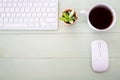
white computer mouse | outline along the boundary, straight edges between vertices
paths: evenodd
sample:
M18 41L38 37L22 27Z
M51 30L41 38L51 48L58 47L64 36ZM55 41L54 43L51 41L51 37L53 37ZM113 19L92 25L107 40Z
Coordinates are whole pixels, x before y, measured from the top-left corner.
M102 40L96 40L92 42L91 46L91 50L92 64L92 69L96 72L103 72L107 70L108 69L109 61L108 48L106 42Z

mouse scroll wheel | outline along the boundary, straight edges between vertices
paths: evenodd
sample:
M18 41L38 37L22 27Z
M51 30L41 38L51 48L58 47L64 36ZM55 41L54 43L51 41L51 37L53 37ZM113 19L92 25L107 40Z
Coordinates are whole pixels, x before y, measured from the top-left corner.
M101 43L98 43L98 47L100 48L101 47Z

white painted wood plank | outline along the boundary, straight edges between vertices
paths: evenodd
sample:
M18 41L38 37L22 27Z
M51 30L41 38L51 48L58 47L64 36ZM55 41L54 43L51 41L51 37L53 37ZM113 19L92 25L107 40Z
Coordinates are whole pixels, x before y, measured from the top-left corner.
M47 34L29 35L0 35L0 57L15 57L35 58L40 58L57 57L90 57L91 43L93 40L100 39L105 40L107 43L108 44L110 57L120 57L120 38L120 34L116 33L110 33L112 34L107 33L103 33L99 34L95 33L97 34Z
M108 71L103 73L97 73L92 71L90 62L91 63L89 58L83 58L79 59L0 59L0 80L10 80L8 79L17 80L119 80L120 78L120 71L119 66L120 68L120 62L119 64L120 59L114 58L110 59L110 66Z

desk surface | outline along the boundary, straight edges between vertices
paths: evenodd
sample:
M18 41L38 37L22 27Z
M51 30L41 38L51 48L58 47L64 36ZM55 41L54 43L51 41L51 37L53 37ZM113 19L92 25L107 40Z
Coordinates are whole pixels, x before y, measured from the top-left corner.
M56 31L0 31L0 80L10 80L8 79L15 80L119 80L120 78L120 48L120 21L120 5L118 0L77 0L79 1L73 0L59 0L59 16L63 10L67 8L71 8L75 9L78 13L82 10L88 10L93 4L101 2L105 2L109 4L115 9L117 16L117 21L115 26L109 31L103 33L99 33L94 31L90 29L84 17L79 14L79 21L74 25L69 27L64 25L62 22L59 22L59 29ZM107 71L103 73L96 73L92 71L91 66L90 46L92 41L97 39L101 39L106 41L108 45L110 58L110 63L108 71Z

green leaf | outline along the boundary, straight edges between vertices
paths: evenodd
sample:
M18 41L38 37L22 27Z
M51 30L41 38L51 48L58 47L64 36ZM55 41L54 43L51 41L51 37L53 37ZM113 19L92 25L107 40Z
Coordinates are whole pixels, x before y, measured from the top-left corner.
M60 17L59 19L63 21L64 21L64 17Z
M69 22L69 18L61 17L60 16L60 20L64 21L65 22Z
M63 16L67 18L70 16L65 12L63 12Z
M70 24L73 24L75 22L72 20L68 22L72 23Z
M74 22L76 19L75 17L71 17Z
M73 9L70 13L69 17L72 17L74 15L75 11Z
M69 21L71 24L75 21L71 18L73 17L69 18Z

